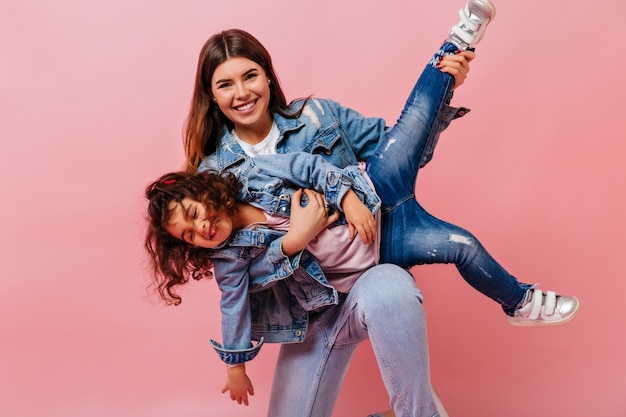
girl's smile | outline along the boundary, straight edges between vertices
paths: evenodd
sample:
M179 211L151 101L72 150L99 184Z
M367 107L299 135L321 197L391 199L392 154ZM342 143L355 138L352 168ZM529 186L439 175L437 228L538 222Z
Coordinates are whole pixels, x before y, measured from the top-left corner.
M231 218L220 213L208 213L204 205L197 201L189 198L184 198L180 203L173 201L169 204L172 211L172 215L169 221L164 227L169 234L179 239L196 246L211 249L215 248L222 243L229 237L233 230L233 226Z

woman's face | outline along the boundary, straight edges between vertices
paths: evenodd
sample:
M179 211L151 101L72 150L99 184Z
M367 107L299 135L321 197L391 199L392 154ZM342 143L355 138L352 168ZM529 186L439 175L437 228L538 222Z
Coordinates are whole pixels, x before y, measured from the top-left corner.
M212 77L210 93L224 115L234 123L236 129L265 129L267 122L272 119L269 111L270 93L269 78L267 78L265 70L257 63L245 57L233 57L218 65Z
M233 226L231 218L221 213L215 214L209 213L204 205L198 201L188 198L184 198L180 203L172 201L169 207L173 212L172 216L169 221L164 227L167 232L174 237L196 246L209 249L214 248L226 240L232 232Z

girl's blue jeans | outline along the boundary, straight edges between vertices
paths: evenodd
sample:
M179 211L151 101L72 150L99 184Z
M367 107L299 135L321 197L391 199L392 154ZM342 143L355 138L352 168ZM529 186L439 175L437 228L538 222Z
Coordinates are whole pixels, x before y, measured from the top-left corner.
M431 391L428 346L425 314L421 303L422 295L413 278L404 268L389 264L381 264L367 270L356 282L349 294L342 294L338 305L329 306L321 312L311 316L306 338L303 342L281 345L274 376L268 416L275 417L330 417L338 396L351 359L360 342L369 339L396 417L438 417Z
M450 93L454 82L453 77L440 71L436 66L440 56L454 52L456 47L449 43L445 43L424 70L413 89L397 122L380 141L376 153L367 160L367 171L382 201L381 261L407 267L424 264L454 263L464 279L474 288L502 305L505 312L511 316L522 300L530 285L519 282L500 265L471 233L459 227L436 218L425 210L416 199L415 190L417 175L422 163L432 151L432 133L436 130L437 116Z

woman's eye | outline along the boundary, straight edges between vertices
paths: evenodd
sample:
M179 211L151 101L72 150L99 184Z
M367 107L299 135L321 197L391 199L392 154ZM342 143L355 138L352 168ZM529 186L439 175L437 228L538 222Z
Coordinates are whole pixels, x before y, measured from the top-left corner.
M255 73L250 73L252 74L248 74L246 77L246 79L249 79L247 80L255 78L259 75Z
M197 219L197 209L194 209L193 212L192 217L194 220Z

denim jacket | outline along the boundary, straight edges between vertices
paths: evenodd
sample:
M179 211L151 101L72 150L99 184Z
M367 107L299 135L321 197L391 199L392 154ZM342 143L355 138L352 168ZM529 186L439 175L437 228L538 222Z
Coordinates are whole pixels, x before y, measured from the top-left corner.
M374 153L380 139L387 129L384 119L364 116L354 110L342 106L338 103L327 99L309 99L300 116L294 119L288 119L275 112L273 119L279 130L280 134L277 145L277 153L305 152L320 155L333 165L340 168L356 165L359 161L365 161ZM224 129L216 152L206 157L198 170L211 168L220 171L228 170L243 159L248 158L228 129ZM445 105L439 113L426 145L422 158L421 167L427 164L431 159L440 134L448 127L452 120L464 116L470 110L463 107L457 108ZM290 111L295 112L304 104L301 99L290 104Z
M324 193L333 207L340 209L339 203L347 190L346 185L351 181L355 192L373 212L379 208L380 202L356 167L357 163L372 155L386 129L385 121L380 118L368 118L353 110L326 99L309 99L298 119L289 119L277 114L272 115L280 133L277 145L277 154L288 154L301 151L317 155L317 164L322 165L321 158L344 170L330 169L322 173L314 161L299 165L298 160L306 159L300 154L287 162L277 163L276 156L250 158L243 150L229 131L224 129L215 153L206 157L198 169L203 170L231 171L243 182L242 199L262 209L271 215L288 216L294 187L314 188ZM224 247L214 252L215 277L222 292L223 335L224 345L211 340L211 344L226 363L232 364L244 362L255 357L264 341L280 343L294 343L304 339L308 322L308 312L337 302L337 292L330 287L317 261L306 250L291 258L284 256L281 247L282 233L261 227L255 227L234 233ZM425 165L431 158L440 133L456 118L463 116L469 109L444 106L428 141L421 165ZM315 179L307 184L302 175L312 168ZM296 101L289 106L295 113L302 105L303 101ZM253 347L250 340L259 340L258 344ZM317 188L323 183L326 189Z
M307 324L307 313L337 302L337 292L328 282L315 258L305 250L290 258L283 253L281 245L284 232L277 231L258 225L234 232L228 240L212 251L215 278L221 291L221 301L223 345L213 340L209 341L226 364L235 364L254 359L264 341L285 343L301 341L305 336ZM232 171L244 182L239 198L273 215L288 216L293 192L299 188L310 188L324 194L329 204L335 209L341 211L341 200L351 188L373 214L381 208L381 201L369 185L364 175L357 167L337 168L324 160L321 156L300 152L286 154L247 158ZM262 341L254 347L250 345L251 340ZM346 224L342 214L340 222Z

